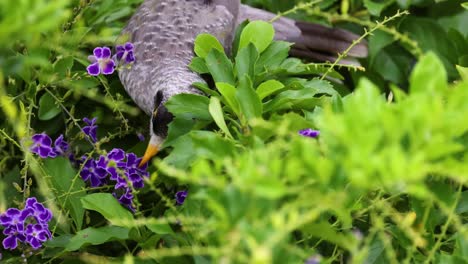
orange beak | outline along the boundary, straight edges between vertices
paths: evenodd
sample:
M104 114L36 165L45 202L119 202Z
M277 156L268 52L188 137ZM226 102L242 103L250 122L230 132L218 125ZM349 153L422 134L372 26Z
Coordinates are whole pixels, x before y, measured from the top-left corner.
M157 145L154 145L150 143L147 148L143 157L139 165L139 167L141 167L145 164L154 156L158 153L158 149L159 150Z

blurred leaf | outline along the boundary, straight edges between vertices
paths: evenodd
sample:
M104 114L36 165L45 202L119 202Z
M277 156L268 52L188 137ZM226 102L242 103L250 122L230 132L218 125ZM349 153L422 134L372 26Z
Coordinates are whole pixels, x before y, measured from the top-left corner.
M61 109L55 104L55 99L48 93L44 93L39 100L39 107L38 116L40 120L49 120L61 113Z
M100 245L106 242L117 240L123 240L128 239L129 235L129 230L126 228L115 226L106 226L104 227L95 228L91 227L87 228L78 232L77 232L75 236L71 237L67 244L65 245L66 251L74 251L84 247L85 246L90 244L93 245Z
M434 53L430 52L423 56L418 63L414 69L411 75L410 80L411 85L409 90L413 93L429 92L432 93L445 90L446 89L447 75L442 63ZM427 77L430 76L430 78Z
M115 226L116 225L120 225L120 221L129 221L134 219L131 213L121 205L113 195L109 193L95 193L93 194L89 194L81 198L81 202L84 208L90 210L96 211L102 215L109 221L112 223L116 222Z
M58 158L44 160L45 169L51 180L52 184L57 192L56 195L58 201L70 214L76 226L77 230L81 230L84 216L84 210L80 200L86 193L82 191L84 187L84 183L75 170L71 165L69 160L63 157L56 157Z
M251 42L257 49L258 53L262 53L271 43L275 34L273 26L269 23L260 20L258 21L253 21L248 24L244 29L241 34L239 46L239 50L242 50L242 48L247 47Z
M164 235L165 234L174 234L174 232L170 226L169 224L159 224L152 223L154 224L148 224L146 225L148 228L149 229L156 234Z
M462 67L458 65L456 65L456 68L463 80L468 81L468 67Z
M206 58L209 53L212 49L216 49L222 53L224 53L224 49L220 42L212 35L204 33L202 33L197 36L194 43L194 51L197 56L201 58Z

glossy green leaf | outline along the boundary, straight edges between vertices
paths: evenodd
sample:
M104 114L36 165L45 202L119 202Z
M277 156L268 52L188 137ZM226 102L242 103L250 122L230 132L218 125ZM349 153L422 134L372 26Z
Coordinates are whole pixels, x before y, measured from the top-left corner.
M274 80L269 80L267 81L262 83L257 87L256 91L260 100L262 100L266 97L271 95L284 88L285 87L281 82Z
M196 118L206 120L211 120L211 116L208 110L209 100L207 97L201 95L191 94L179 94L174 96L173 96L167 101L165 105L170 112L174 115L178 117L189 118Z
M239 79L245 75L249 76L250 79L254 78L255 70L255 65L258 58L258 53L254 45L253 44L249 44L249 45L241 49L238 53L236 57L236 62L235 66L237 73L237 78Z
M241 34L239 46L239 50L242 50L242 48L247 47L251 42L257 49L258 53L262 53L271 43L275 34L273 26L269 23L264 21L253 21L248 24L244 29Z
M133 216L131 212L123 207L112 194L108 193L94 193L81 198L81 202L84 208L90 210L96 211L102 215L106 219L112 223L120 226L122 225L121 221L129 221L133 220Z
M233 86L227 83L216 83L216 86L218 90L223 97L221 98L224 100L228 107L230 107L233 111L234 113L239 114L240 110L239 104L236 97L236 88Z
M124 240L128 239L129 235L129 230L126 228L115 226L106 226L104 227L95 228L91 227L87 228L76 233L75 236L71 237L67 244L65 246L65 251L75 251L88 245L100 245L107 242L117 240Z
M205 59L207 68L208 68L215 82L225 82L233 85L235 84L233 70L233 65L231 61L227 57L225 54L213 48L209 53Z
M195 47L194 46L194 51L197 56L201 58L206 58L206 57L212 49L215 49L223 53L224 53L224 49L220 42L212 35L204 33L202 33L197 36L194 43Z
M189 65L189 68L193 71L199 74L204 74L209 73L209 69L207 67L204 59L199 57L194 57Z
M259 97L253 88L251 80L245 75L240 81L236 94L237 101L239 102L241 113L249 120L253 118L258 118L262 116L262 105L261 101Z
M210 113L213 118L213 119L218 126L228 137L233 138L227 126L224 118L222 109L220 101L217 97L212 97L210 98L209 111Z

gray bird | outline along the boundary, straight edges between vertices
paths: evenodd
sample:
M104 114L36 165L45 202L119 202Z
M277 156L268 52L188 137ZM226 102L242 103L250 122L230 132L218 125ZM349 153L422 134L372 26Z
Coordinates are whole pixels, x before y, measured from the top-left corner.
M235 32L236 26L246 20L270 20L277 15L268 12L241 4L239 0L145 0L133 15L122 33L128 40L134 44L134 53L135 61L132 67L123 69L118 73L125 89L138 106L147 114L151 116L150 123L150 142L140 165L144 164L157 153L167 134L167 126L173 117L164 105L171 96L182 93L189 93L200 94L199 90L191 85L195 82L205 82L200 76L189 69L188 65L194 56L193 47L196 36L202 33L213 34L228 51ZM273 23L276 32L275 39L288 41L295 43L291 51L292 55L324 61L333 61L337 52L343 52L358 36L342 29L331 29L323 26L302 22L298 22L291 19L282 17ZM349 52L349 56L360 57L367 57L367 47L365 43L356 46Z

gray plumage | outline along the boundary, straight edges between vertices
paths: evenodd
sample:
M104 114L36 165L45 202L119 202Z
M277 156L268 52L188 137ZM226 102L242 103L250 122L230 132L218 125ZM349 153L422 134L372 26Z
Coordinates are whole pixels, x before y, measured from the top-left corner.
M201 33L209 33L217 37L226 50L229 50L237 25L247 19L252 20L269 20L276 16L268 12L241 4L239 0L145 0L132 17L123 31L124 38L134 44L134 53L135 61L131 68L124 68L119 72L119 76L127 92L136 103L146 114L151 115L151 142L159 146L167 134L167 125L173 117L163 105L173 95L181 93L201 93L191 85L195 82L203 82L202 78L187 67L193 57L193 43L197 35ZM291 19L282 17L272 23L276 31L276 39L295 42L291 53L304 57L322 60L334 60L334 55L338 52L344 51L358 36L347 31L306 23L297 22ZM360 44L353 48L349 54L356 57L362 57L367 55L367 48L365 44Z

